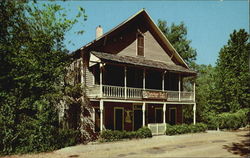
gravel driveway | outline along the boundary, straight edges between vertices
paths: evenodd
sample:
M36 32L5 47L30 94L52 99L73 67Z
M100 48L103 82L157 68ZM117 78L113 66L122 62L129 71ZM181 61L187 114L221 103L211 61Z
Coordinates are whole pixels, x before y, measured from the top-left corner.
M243 156L245 157L250 156L250 135L249 131L243 131L231 132L213 131L209 131L206 133L189 134L174 136L154 136L153 138L137 140L128 140L116 142L106 143L91 143L87 145L79 145L71 147L64 148L53 152L47 153L34 154L24 155L19 156L19 155L8 156L8 158L32 158L41 157L47 158L51 157L56 158L63 158L76 157L87 158L110 157L119 158L136 157L140 158L147 157L239 157Z

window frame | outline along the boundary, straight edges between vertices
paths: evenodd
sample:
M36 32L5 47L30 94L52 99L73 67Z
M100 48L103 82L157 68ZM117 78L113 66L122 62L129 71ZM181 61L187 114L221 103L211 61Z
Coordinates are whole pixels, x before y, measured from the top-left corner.
M138 56L145 57L145 38L144 34L143 34L139 32L137 32L136 35L136 55ZM141 55L139 55L139 51L138 46L139 48L138 44L139 40L138 42L139 39L139 37L140 35L143 39L143 54Z

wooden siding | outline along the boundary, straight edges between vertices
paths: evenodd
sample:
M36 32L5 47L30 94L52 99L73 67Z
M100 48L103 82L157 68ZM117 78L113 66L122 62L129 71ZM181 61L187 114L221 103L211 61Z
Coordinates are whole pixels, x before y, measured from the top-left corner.
M92 86L94 82L94 76L92 72L91 72L89 68L86 68L86 85L88 86Z
M153 36L148 30L146 33L145 31L145 58L151 60L161 61L163 62L170 63L174 64L172 60L171 60L169 56L165 51L159 44Z
M170 58L169 56L165 51L159 44L150 32L151 31L146 31L144 34L145 46L144 51L144 55L145 59L159 61L167 63L175 64L174 63ZM120 55L127 56L131 56L136 57L137 55L137 45L136 43L137 41L134 37L134 41L131 43L129 45L119 52L117 53ZM133 34L136 38L136 34L134 31ZM129 38L129 37L130 36L126 37Z

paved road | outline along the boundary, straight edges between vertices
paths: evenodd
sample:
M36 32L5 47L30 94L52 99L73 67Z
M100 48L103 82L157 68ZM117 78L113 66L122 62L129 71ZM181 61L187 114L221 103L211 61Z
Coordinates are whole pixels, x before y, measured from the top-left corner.
M207 133L189 134L182 135L176 136L154 136L153 138L137 140L130 140L108 143L80 145L65 148L49 153L43 153L30 155L14 156L10 156L11 158L36 157L53 157L57 158L61 157L66 158L73 157L90 158L107 157L118 158L136 157L134 158L153 157L241 157L241 156L245 157L250 156L250 136L249 131L225 132L219 131L208 131Z

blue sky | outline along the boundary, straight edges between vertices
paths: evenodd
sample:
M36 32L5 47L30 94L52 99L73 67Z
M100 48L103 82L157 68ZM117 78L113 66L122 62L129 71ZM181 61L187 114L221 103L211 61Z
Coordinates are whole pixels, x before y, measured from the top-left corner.
M95 28L100 24L103 28L105 33L144 7L156 24L158 19L166 20L168 24L174 23L179 24L182 20L188 28L188 34L187 38L192 41L191 46L197 50L197 64L210 64L215 65L219 51L227 42L229 38L229 34L233 32L233 30L243 28L249 31L249 1L245 0L237 1L220 1L146 1L70 1L59 3L63 5L66 9L70 9L67 16L72 16L76 14L79 5L85 9L88 16L87 21L83 22L83 25L78 24L72 28L73 29L66 34L66 41L71 40L74 45L67 43L67 47L71 52L91 41L95 38ZM81 35L74 34L75 30L83 29L85 33Z

